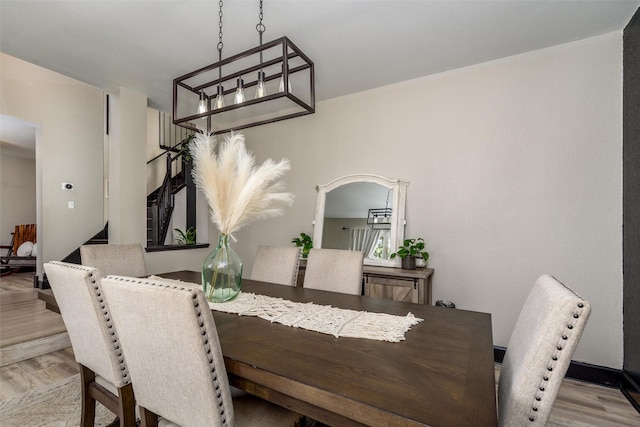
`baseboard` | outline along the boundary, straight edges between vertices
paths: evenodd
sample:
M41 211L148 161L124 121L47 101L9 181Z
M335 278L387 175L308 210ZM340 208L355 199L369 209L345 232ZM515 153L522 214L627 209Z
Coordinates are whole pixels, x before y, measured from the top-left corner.
M589 364L583 362L571 361L570 365L566 373L566 377L595 384L612 388L616 388L620 389L623 381L623 371L607 367ZM502 363L507 348L494 346L494 359L496 363Z
M628 373L623 371L622 378L621 391L638 412L640 412L640 385L633 380L628 374Z

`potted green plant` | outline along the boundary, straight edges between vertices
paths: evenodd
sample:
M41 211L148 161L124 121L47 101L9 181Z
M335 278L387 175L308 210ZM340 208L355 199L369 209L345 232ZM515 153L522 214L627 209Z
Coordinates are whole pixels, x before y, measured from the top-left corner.
M180 244L196 244L196 229L193 227L191 227L185 231L183 231L180 229L173 229L178 233L175 237L176 241Z
M294 243L296 247L301 247L301 255L303 259L307 259L310 249L313 248L312 237L304 233L300 233L300 237L296 237L292 239L291 243Z
M402 268L412 270L416 268L416 258L423 258L426 267L426 261L428 260L429 254L425 249L425 243L423 238L411 238L403 240L403 245L398 248L397 251L391 254L389 258L394 258L398 255L402 260Z

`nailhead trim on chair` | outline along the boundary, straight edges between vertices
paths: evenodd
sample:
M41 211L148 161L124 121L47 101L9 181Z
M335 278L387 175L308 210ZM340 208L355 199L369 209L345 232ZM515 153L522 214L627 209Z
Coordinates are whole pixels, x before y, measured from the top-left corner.
M534 423L536 419L536 413L538 410L537 402L542 401L548 383L556 365L556 363L566 343L571 337L571 332L573 329L575 324L581 316L584 307L584 303L578 303L575 311L574 311L570 320L566 327L566 332L561 335L556 346L556 349L552 355L547 368L547 372L543 377L535 396L535 402L532 403L528 418L529 422ZM577 293L576 296L581 298Z
M125 278L114 276L108 276L109 278L127 282L132 282L140 284L144 284L182 291L185 291L191 293L195 313L198 318L198 324L201 330L201 333L204 346L210 366L211 376L214 384L219 412L222 418L223 427L228 425L221 393L216 369L211 352L208 335L202 317L202 313L197 299L197 295L193 289L182 287L175 285L168 285L164 283L155 282Z
M93 277L93 272L94 270L82 265L73 265L73 266L56 262L52 262L50 263L62 266L66 268L72 268L82 270L88 273L95 294L108 329L110 330L111 339L120 367L121 374L126 385L131 383L127 367L123 357L119 340L111 320L111 316L105 303L102 294L102 290L99 283Z

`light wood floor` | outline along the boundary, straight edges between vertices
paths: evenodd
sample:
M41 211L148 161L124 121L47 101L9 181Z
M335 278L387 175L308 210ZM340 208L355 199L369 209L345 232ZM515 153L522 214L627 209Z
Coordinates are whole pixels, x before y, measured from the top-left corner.
M561 388L549 421L547 425L553 427L618 427L625 426L636 427L640 426L640 415L625 398L619 390L573 380L566 378ZM78 367L74 360L72 349L68 348L0 367L0 401L30 390L45 386L78 373ZM5 283L5 278L0 278L0 298L3 298L3 293L10 288L21 287L13 281ZM496 382L499 377L500 365L496 365ZM12 334L12 327L8 327L6 333ZM0 309L4 311L6 305L12 304L0 305ZM29 283L28 287L32 286L30 279L25 278ZM41 310L46 310L43 306Z
M0 278L0 366L12 363L62 349L71 346L61 315L46 309L44 302L39 300L37 296L37 290L33 288L33 282L34 272L17 272Z
M18 272L0 278L0 347L4 347L18 343L24 342L60 333L66 331L62 318L59 314L46 310L44 301L38 300L37 289L33 288L34 272Z

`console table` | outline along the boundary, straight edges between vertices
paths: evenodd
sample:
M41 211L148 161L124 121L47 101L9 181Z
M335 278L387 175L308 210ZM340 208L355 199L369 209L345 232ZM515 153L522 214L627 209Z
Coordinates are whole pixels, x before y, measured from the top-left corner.
M431 280L434 270L430 268L417 268L414 270L406 270L397 268L363 265L363 273L364 295L372 297L390 299L398 301L410 302L422 304L432 305L432 287ZM297 286L303 285L306 268L306 260L300 260L297 282Z
M364 295L374 297L390 299L400 301L431 305L432 303L432 291L431 278L434 270L430 268L417 268L414 270L408 270L388 267L370 266L365 265L363 268L364 290Z

